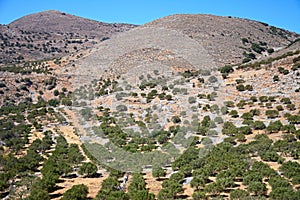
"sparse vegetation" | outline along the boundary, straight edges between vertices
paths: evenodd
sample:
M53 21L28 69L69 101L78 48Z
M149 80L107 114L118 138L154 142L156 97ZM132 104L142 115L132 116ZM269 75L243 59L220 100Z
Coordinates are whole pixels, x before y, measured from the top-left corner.
M169 50L147 48L126 53L111 61L105 72L97 71L103 78L92 80L83 76L81 81L88 83L77 88L70 84L76 82L72 73L77 69L80 73L81 58L87 56L82 48L89 50L90 45L105 41L107 46L116 38L101 35L101 37L71 33L49 33L18 30L23 33L15 32L16 38L6 32L0 33L0 46L9 56L0 58L6 62L0 68L5 75L0 81L1 106L0 111L0 197L11 199L49 199L57 197L63 199L131 199L135 200L174 199L218 199L299 199L300 116L297 95L299 68L299 50L282 54L280 50L276 50L277 57L267 57L274 52L274 43L283 44L294 37L283 30L262 23L259 38L255 38L256 30L254 26L251 35L244 33L237 40L239 47L223 48L223 54L215 58L217 66L221 66L225 63L247 62L266 56L266 60L239 65L227 65L218 69L209 70L211 66L199 69L184 55L180 56ZM17 48L41 53L40 61L28 61L28 54L19 55ZM197 33L191 32L189 40L197 40ZM211 36L226 38L229 32L222 31L219 36ZM115 25L114 30L122 30L127 25ZM136 69L134 59L138 59L142 64ZM164 43L165 36L155 33ZM123 165L127 168L122 171L115 170ZM186 32L193 31L192 25ZM150 66L153 60L156 66ZM267 36L272 33L272 40ZM228 51L234 55L227 56ZM114 161L121 159L120 164ZM127 161L126 153L130 155ZM59 42L64 46L58 47Z

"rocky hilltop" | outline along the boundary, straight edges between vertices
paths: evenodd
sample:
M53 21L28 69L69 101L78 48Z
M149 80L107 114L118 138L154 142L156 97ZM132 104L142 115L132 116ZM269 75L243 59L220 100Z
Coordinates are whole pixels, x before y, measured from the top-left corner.
M204 47L213 58L218 65L235 64L242 61L247 56L244 52L249 53L253 52L256 54L253 44L257 44L266 49L272 48L277 49L285 47L300 36L298 34L269 25L266 23L241 18L225 17L199 14L197 15L184 14L186 15L172 15L156 20L145 25L145 27L161 27L172 30L175 30L189 37ZM257 55L258 58L261 55Z
M17 63L30 60L40 60L52 58L57 58L81 50L88 49L102 41L110 38L113 34L129 30L137 25L115 23L111 24L105 23L83 18L57 11L46 11L39 13L28 15L14 21L7 25L1 25L0 30L0 63Z
M136 26L129 24L112 23L114 24L105 23L80 17L54 10L49 10L51 11L47 11L29 15L23 17L10 23L8 26L11 28L17 28L21 30L28 31L40 32L59 33L59 32L64 33L77 33L82 36L87 35L91 37L95 37L99 38L103 37L108 36L116 32L120 32L128 30Z

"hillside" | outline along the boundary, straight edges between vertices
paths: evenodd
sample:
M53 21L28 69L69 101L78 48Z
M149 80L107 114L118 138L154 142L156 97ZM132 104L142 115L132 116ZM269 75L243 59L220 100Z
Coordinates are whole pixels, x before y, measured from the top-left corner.
M51 11L47 11L39 13L28 15L12 22L7 25L11 28L17 28L21 30L28 31L40 32L59 33L59 32L66 33L77 33L82 37L87 34L90 37L102 38L103 37L108 36L116 32L122 32L130 29L136 26L129 24L120 24L116 23L112 24L105 23L83 18L58 11L52 10Z
M145 63L155 66L157 62L168 67L179 68L209 69L221 67L227 64L231 64L246 63L252 60L265 58L273 53L283 49L299 37L298 34L267 25L267 24L246 19L213 16L211 15L172 15L146 24L124 33L117 35L110 40L100 44L84 59L80 60L80 66L85 70L78 72L83 75L95 71L102 75L106 70L111 75L120 75L126 72L130 69L131 71L136 69L137 73L143 72L137 68ZM94 73L89 75L97 76Z
M188 36L203 46L214 59L218 66L223 66L227 64L236 64L242 61L246 56L242 53L255 53L258 58L262 55L256 53L251 47L253 43L261 45L264 49L279 49L286 46L297 38L299 38L298 34L285 30L260 22L246 19L230 17L224 17L209 15L187 15L175 15L169 16L156 20L145 25L147 27L164 27L164 28L178 31Z
M74 50L45 60L19 61L14 60L0 67L0 199L37 199L54 200L77 199L159 200L174 199L267 199L274 200L283 199L298 200L300 196L300 47L298 35L263 23L243 19L205 15L172 15L117 34L112 32L109 39L89 38L87 43L69 43ZM44 23L48 15L70 20L64 31L72 30L74 26L93 32L92 21L86 21L88 27L72 24L74 16L53 11L28 16L33 20L39 17ZM46 31L32 25L33 29L52 38L61 25L54 23ZM27 28L21 23L27 17L12 23L14 27L0 26L5 33ZM77 41L77 35L61 33L69 40ZM29 32L30 37L37 37L35 32ZM38 41L51 43L41 37ZM22 36L27 35L27 29Z
M16 63L31 60L40 60L52 58L58 58L64 55L70 54L80 50L88 49L100 42L109 38L113 34L129 30L130 29L136 27L135 25L125 24L111 24L99 22L56 11L46 11L44 12L38 13L25 16L6 25L1 25L0 34L0 63Z

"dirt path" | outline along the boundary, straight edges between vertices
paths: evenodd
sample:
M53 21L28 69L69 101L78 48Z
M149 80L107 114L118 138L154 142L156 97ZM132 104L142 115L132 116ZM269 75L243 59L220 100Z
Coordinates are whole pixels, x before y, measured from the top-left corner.
M60 126L59 129L63 134L63 135L66 139L69 144L72 143L74 143L78 145L80 150L82 154L86 159L87 162L90 162L91 160L85 154L81 146L82 144L82 143L79 137L75 132L74 126L75 127L80 128L80 125L79 127L77 119L76 117L73 111L72 111L68 109L64 109L65 113L66 113L67 119L69 123L69 124L73 124L73 126L68 125L64 126Z

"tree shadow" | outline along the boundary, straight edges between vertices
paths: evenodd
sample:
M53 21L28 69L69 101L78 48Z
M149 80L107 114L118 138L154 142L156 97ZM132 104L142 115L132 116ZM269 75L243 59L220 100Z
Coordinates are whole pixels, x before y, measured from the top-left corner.
M177 195L177 198L180 199L186 199L190 197L187 195Z
M63 179L59 178L56 183L64 183L66 181Z
M70 174L63 176L63 178L70 179L76 178L79 176L75 173L71 174Z
M92 178L98 178L103 177L102 173L97 173L94 175L90 177Z
M2 199L3 197L3 199L9 195L9 191L5 191L7 192L0 193L0 198Z
M159 177L154 179L157 181L163 181L169 178L163 177Z
M52 199L58 198L62 196L62 194L58 193L60 194L51 194L49 195L51 200Z

